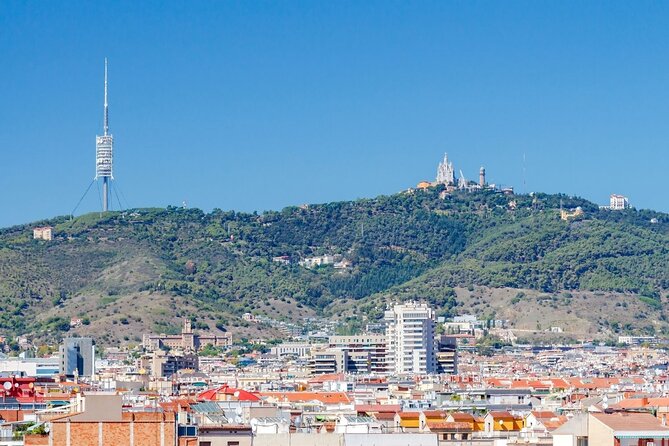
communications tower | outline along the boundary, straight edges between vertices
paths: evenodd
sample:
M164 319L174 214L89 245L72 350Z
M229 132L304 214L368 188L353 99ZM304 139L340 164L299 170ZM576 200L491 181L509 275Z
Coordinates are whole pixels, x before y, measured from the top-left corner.
M102 187L103 191L102 198L102 211L107 213L111 195L110 188L110 182L113 178L113 136L109 134L108 97L107 60L105 57L104 82L104 113L103 136L96 136L96 171L95 180L102 179Z

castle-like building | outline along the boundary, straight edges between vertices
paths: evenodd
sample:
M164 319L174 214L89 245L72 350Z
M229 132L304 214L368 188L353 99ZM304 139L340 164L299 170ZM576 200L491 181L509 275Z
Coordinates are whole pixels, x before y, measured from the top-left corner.
M226 347L232 345L232 334L226 333L221 336L213 334L199 334L193 333L191 322L187 317L183 322L183 326L181 334L176 335L158 334L144 334L143 339L143 346L145 350L150 351L158 350L165 347L166 348L188 352L196 352L210 344L215 347Z

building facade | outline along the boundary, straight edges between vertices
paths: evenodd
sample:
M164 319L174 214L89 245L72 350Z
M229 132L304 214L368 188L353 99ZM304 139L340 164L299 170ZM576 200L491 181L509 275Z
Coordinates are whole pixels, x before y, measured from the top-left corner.
M610 210L624 210L630 207L629 203L628 198L622 195L614 194L610 194Z
M433 311L427 304L412 302L408 302L404 304L395 305L392 309L385 311L387 350L387 360L389 371L399 374L427 374L436 372L434 333L435 316Z
M143 346L146 351L154 351L164 348L182 350L180 351L191 352L198 351L208 345L216 347L227 347L232 345L232 336L229 332L222 335L208 334L198 334L193 332L190 319L184 319L183 326L181 334L176 335L158 334L145 334L143 337Z
M379 374L385 374L387 370L386 352L387 348L387 341L385 335L371 334L363 335L345 336L331 336L329 339L329 347L332 349L338 349L346 351L348 355L348 368L345 372L352 373Z
M53 228L50 226L47 226L43 227L37 227L33 229L33 239L51 241L53 238Z
M65 338L59 349L60 357L60 373L67 376L91 376L95 374L95 345L93 339L89 338Z

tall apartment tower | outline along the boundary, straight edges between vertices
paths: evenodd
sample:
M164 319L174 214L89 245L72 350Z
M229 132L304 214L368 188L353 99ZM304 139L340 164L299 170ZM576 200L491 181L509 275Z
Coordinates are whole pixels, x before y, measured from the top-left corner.
M412 302L395 305L392 309L385 311L386 332L388 353L387 358L390 372L397 374L428 374L436 372L434 328L434 312L427 304Z
M89 338L65 338L59 348L60 358L60 373L67 376L71 377L76 375L89 377L95 374L95 345L93 339Z

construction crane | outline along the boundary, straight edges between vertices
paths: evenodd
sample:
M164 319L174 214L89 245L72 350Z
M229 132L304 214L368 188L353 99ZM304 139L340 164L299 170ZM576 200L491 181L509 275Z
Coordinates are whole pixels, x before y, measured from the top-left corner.
M460 172L459 189L465 189L467 186L467 182L461 169L458 171Z

